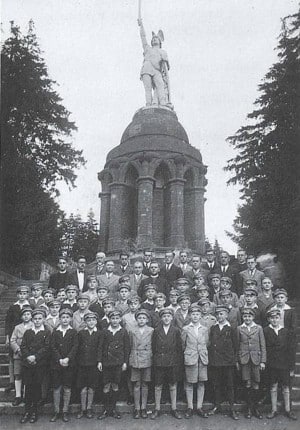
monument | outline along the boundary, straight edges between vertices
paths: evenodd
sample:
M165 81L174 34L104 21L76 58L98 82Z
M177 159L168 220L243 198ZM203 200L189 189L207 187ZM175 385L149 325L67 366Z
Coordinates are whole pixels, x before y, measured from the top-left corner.
M204 219L205 186L207 182L205 176L207 169L203 163L200 151L191 145L186 132L179 122L171 102L169 74L169 62L167 54L161 47L165 37L160 29L157 34L152 32L151 46L148 44L141 16L139 1L139 14L138 21L144 56L144 60L140 75L145 91L146 105L138 110L122 135L120 143L108 153L104 169L97 175L103 190L99 195L101 201L99 249L112 255L131 245L137 250L148 248L158 251L170 248L188 248L197 253L204 253L205 232Z

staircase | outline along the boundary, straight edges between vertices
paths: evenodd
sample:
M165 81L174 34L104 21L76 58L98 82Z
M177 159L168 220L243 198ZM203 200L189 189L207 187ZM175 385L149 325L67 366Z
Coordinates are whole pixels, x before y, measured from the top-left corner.
M12 282L18 278L10 279L8 283L6 279L7 288L5 288L0 297L0 380L0 414L19 414L23 413L24 406L12 407L11 403L14 399L14 391L8 394L3 391L9 382L8 369L8 349L5 345L5 318L8 308L16 299L16 282ZM297 349L296 362L295 377L292 382L292 388L291 397L294 409L300 410L300 301L292 303L292 305L296 310L298 318L297 337ZM118 405L120 411L128 413L132 411L132 406L128 406L125 402L120 402ZM44 413L52 413L52 405L45 405L43 409ZM79 405L71 405L71 412L75 412L79 409ZM166 405L162 405L162 411L167 411L170 409L168 404ZM182 409L186 407L184 403L179 403L177 408ZM94 408L95 412L99 412L102 407L98 405ZM0 283L6 283L2 276L0 271ZM23 281L30 286L32 283L38 281ZM242 405L237 405L237 409L241 410ZM209 404L204 404L205 409Z

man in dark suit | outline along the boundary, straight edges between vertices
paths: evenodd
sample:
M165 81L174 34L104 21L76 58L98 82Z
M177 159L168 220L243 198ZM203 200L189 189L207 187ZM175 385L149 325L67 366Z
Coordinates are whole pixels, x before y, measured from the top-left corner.
M145 251L144 249L143 262L143 271L142 273L147 276L150 276L150 265L152 260L153 254L151 250L147 249Z
M220 266L218 272L222 277L230 277L232 280L232 291L236 292L237 288L237 274L238 274L237 270L235 266L230 264L230 257L228 252L226 251L221 251L220 256Z
M105 266L105 262L106 256L104 252L100 251L96 253L96 258L95 256L96 261L96 265L93 271L93 273L96 277L101 275L105 274L106 269Z
M132 274L133 272L133 271L129 263L129 254L126 252L122 251L119 256L120 260L120 265L117 266L114 273L119 276L128 275Z
M238 288L241 292L246 288L247 284L247 280L254 279L255 281L256 279L258 292L261 293L261 291L262 281L265 276L264 272L260 271L256 268L257 263L256 262L256 258L252 255L248 255L247 260L247 270L245 270L239 273L238 278Z
M235 266L238 273L247 269L247 255L245 251L241 249L239 249L237 253L237 260L232 264Z
M201 257L198 255L194 255L191 260L192 270L186 272L184 276L186 278L187 278L191 286L192 285L194 284L194 277L195 275L202 274L205 278L206 279L209 273L208 271L204 270L201 266Z
M183 273L180 267L176 266L174 263L175 254L174 251L167 251L165 254L165 265L161 268L160 275L166 279L171 289L175 281L179 278L183 277Z
M189 264L188 261L188 255L187 251L183 250L181 250L179 254L179 258L180 262L179 266L184 274L189 271L193 269L192 268Z
M164 293L168 298L169 294L170 288L168 283L166 279L161 276L160 275L160 269L157 261L152 261L150 267L150 276L147 278L141 281L140 285L138 288L138 294L141 299L144 300L146 299L145 292L145 286L149 284L155 284L157 287L157 292L160 292Z
M70 273L66 271L67 267L67 261L65 257L61 256L58 259L57 268L58 266L58 272L54 273L50 275L48 288L54 289L56 292L60 289L62 288L66 288L67 285L71 283L70 280Z
M216 261L216 258L215 253L213 249L210 249L206 250L206 262L202 263L201 268L206 271L210 274L219 272L219 266Z
M77 269L73 272L70 275L69 283L78 287L80 293L81 292L87 291L87 277L88 275L85 270L86 262L86 258L82 255L78 257L77 262Z
M133 274L129 275L130 279L130 281L131 291L137 293L138 287L139 287L142 280L147 279L147 276L142 273L143 271L143 263L140 261L136 261L133 266Z

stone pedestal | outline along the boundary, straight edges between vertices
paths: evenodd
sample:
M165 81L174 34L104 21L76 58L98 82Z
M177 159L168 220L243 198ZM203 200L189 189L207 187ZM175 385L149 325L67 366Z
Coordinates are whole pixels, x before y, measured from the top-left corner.
M151 107L140 109L124 132L120 144L109 152L105 166L98 176L102 184L101 203L100 234L99 249L112 254L125 247L133 250L149 248L157 249L174 248L189 248L196 253L203 253L205 240L204 225L204 196L206 181L205 176L206 170L199 150L190 145L187 134L179 122L175 112L167 109Z

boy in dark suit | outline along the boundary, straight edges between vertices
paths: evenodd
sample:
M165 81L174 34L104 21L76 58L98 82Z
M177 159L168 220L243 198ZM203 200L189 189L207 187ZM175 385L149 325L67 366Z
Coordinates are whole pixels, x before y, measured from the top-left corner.
M154 330L152 338L152 348L154 369L155 391L155 409L150 418L155 419L160 415L160 408L162 389L163 384L165 380L168 382L171 401L171 412L174 417L178 419L183 418L176 408L177 388L177 383L180 377L180 368L182 364L182 345L181 341L180 330L173 325L172 321L174 314L172 309L168 308L165 308L160 311L161 324Z
M23 373L23 380L25 387L25 412L20 421L22 424L27 422L34 423L37 421L37 410L38 402L41 397L41 387L45 373L46 373L49 359L50 347L50 341L51 335L49 331L45 330L44 324L45 318L45 310L37 307L32 313L32 317L33 327L25 332L22 340L21 349Z
M217 322L210 330L210 339L208 351L209 355L209 363L211 371L212 381L214 387L215 397L215 407L211 410L210 415L212 415L221 411L221 397L222 387L225 387L230 405L231 413L231 417L235 420L239 419L233 407L234 399L234 371L237 361L237 339L235 331L230 325L228 321L228 308L222 305L216 307L216 314Z
M243 324L237 327L238 343L238 353L239 361L237 368L241 367L242 375L243 382L244 380L247 397L247 409L245 417L249 419L251 418L252 412L257 418L262 419L262 415L258 409L260 374L265 368L266 356L266 351L265 340L262 327L254 322L255 310L251 308L246 308L242 310Z
M63 406L62 419L65 423L69 421L68 412L71 395L71 390L78 344L77 332L71 326L72 316L73 314L70 308L64 308L59 313L60 324L52 333L50 346L51 354L51 363L53 392L54 414L50 421L51 422L55 422L59 415L60 410L61 392L63 389Z
M31 292L32 296L28 299L30 305L32 309L36 309L34 308L39 307L44 303L44 300L42 296L43 286L41 283L34 283L31 288Z
M98 417L100 420L112 415L116 420L122 417L116 409L116 404L122 372L126 372L128 363L130 347L129 337L127 331L121 327L121 312L118 310L112 310L109 314L110 323L107 329L104 329L102 333L100 349L100 357L98 367L99 371L103 371L104 411Z
M77 416L78 420L84 416L88 418L93 418L92 407L95 389L97 388L98 384L99 375L97 367L98 364L101 360L101 333L97 328L97 314L91 312L87 312L84 317L87 327L82 330L78 333L78 349L77 360L78 364L77 383L80 390L81 400L81 410Z
M267 415L267 419L271 419L278 415L277 408L277 400L278 384L282 385L282 389L285 411L285 415L292 420L297 420L297 418L290 408L290 377L294 376L296 349L296 341L294 332L280 325L281 317L281 311L275 308L269 310L267 313L267 318L269 322L268 326L264 328L264 333L266 342L267 358L266 366L269 372L271 401L272 408L271 413Z

